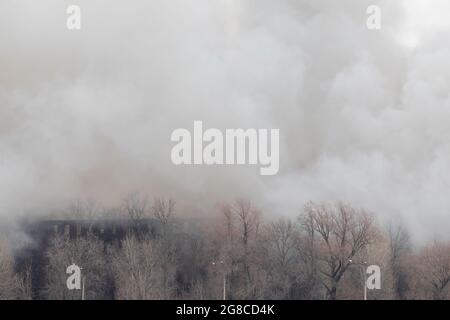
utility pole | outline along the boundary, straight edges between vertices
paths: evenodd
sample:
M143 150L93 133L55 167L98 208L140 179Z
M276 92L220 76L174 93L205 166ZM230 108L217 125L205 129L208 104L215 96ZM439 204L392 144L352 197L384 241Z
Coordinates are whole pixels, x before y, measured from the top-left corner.
M223 277L223 300L226 300L226 274L224 270Z
M367 278L366 269L367 263L366 261L362 262L352 262L354 261L350 259L349 261L351 265L352 264L359 265L360 267L360 272L362 273L362 277L364 282L363 284L364 290L364 300L367 300Z
M361 264L361 270L363 274L364 284L364 300L367 300L367 278L366 271L363 264L362 266Z
M223 294L222 299L225 300L226 300L226 287L227 283L226 278L227 273L226 275L225 265L223 260L221 260L221 261L217 263L214 261L213 260L212 265L217 266L215 265L220 264L222 266L223 278Z
M85 300L85 278L86 277L82 276L82 295L81 300Z

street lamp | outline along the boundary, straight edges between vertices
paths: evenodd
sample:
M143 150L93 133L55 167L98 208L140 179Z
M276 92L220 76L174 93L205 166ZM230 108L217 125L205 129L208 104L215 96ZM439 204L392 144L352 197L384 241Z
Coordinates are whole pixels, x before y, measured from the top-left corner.
M226 300L226 275L225 268L223 268L223 300ZM220 261L216 263L214 260L212 263L212 265L217 266L215 265L219 264L223 266L224 266L224 262L225 261L221 260Z
M365 267L367 266L367 262L366 261L360 262L354 262L352 261L354 260L350 259L348 260L350 264L360 265L361 267L360 271L363 275L362 276L364 283L363 282L364 290L364 300L367 300L367 278L366 271Z

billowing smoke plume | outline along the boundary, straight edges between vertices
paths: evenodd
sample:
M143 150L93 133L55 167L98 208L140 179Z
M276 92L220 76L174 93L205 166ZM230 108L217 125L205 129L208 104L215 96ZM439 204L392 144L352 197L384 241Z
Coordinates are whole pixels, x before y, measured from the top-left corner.
M307 200L342 200L374 211L384 218L399 217L404 219L418 237L442 234L450 227L450 175L447 169L450 159L450 62L450 36L447 20L427 17L417 1L229 0L136 0L132 1L80 0L1 0L0 5L0 217L9 218L60 206L76 198L95 198L105 205L115 205L128 192L139 190L153 196L163 195L177 199L179 212L209 214L216 202L241 197L251 198L268 213L295 216ZM170 159L170 133L177 128L191 128L194 120L202 120L205 126L219 128L280 128L280 173L272 177L260 177L257 167L174 166ZM82 30L69 32L66 27L66 7L75 3L82 8ZM382 30L368 30L366 9L371 3L382 7ZM447 11L449 5L444 1L426 1L436 14ZM415 13L428 21L414 21Z

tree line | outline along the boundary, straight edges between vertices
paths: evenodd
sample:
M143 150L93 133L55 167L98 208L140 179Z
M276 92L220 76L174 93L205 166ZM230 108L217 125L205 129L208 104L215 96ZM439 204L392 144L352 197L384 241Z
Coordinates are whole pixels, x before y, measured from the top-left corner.
M30 261L25 267L17 268L14 251L5 237L0 240L0 299L32 299L38 297L46 299L81 299L80 290L68 290L66 268L73 263L81 266L85 282L85 299L363 299L365 265L378 265L381 270L381 289L368 291L368 299L448 299L450 295L450 242L435 241L419 246L413 245L406 228L400 224L380 224L371 212L343 203L307 203L296 218L277 218L264 214L248 200L238 200L220 206L220 215L214 219L205 219L196 230L182 232L177 227L178 219L174 200L158 198L151 203L137 193L127 197L116 211L108 210L106 216L124 217L128 222L126 235L117 242L107 243L94 232L89 231L75 236L55 231L45 249L42 269L43 285L38 288L34 287L31 275L36 262ZM70 218L84 219L90 223L103 219L95 203L78 201L71 206L67 213ZM144 230L138 227L149 217L159 224L156 230Z

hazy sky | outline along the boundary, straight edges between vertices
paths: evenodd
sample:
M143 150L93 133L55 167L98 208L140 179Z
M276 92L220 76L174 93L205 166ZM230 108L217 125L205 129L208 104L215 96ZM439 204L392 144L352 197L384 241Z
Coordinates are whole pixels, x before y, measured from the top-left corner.
M93 198L105 205L115 205L129 192L139 190L152 196L175 197L182 212L210 215L216 202L248 196L268 213L296 216L306 201L344 201L372 210L383 218L403 217L418 238L446 233L450 225L450 62L450 2L443 0L370 1L360 0L144 0L122 1L90 0L0 0L0 217L9 218L63 205L77 198ZM186 166L175 168L170 159L170 133L177 128L192 128L193 120L202 120L205 127L228 128L280 128L280 170L277 176L259 176L259 166L229 167ZM66 7L71 4L80 5L82 12L82 30L69 32L66 27ZM368 31L366 9L372 3L382 8L382 29Z

